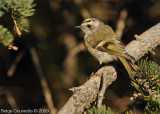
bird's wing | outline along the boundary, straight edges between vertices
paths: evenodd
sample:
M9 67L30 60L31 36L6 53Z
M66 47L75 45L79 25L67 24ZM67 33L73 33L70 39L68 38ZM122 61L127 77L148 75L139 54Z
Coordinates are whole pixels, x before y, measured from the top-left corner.
M109 53L110 54L120 56L124 56L124 51L123 47L124 48L122 44L115 38L113 37L117 37L116 36L114 32L110 27L106 25L106 27L105 28L98 31L88 36L86 37L88 37L87 42L91 47L100 51Z
M117 44L119 45L114 44L114 42L110 42L103 40L105 41L101 41L96 47L96 49L100 51L109 53L110 54L120 56L124 56L124 52L122 48L121 50L121 45Z

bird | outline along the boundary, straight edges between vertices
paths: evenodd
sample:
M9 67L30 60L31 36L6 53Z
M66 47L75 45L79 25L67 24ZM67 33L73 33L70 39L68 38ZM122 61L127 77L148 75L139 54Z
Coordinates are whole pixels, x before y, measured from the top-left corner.
M133 74L132 69L133 71L133 64L135 61L134 57L133 57L126 52L124 48L125 47L124 45L119 39L116 35L112 28L108 25L105 25L103 22L96 18L87 18L82 22L80 26L76 26L76 28L79 28L85 33L84 38L84 44L88 51L98 60L100 64L104 63L108 63L119 59L122 62L126 69L131 79L132 78L134 77Z

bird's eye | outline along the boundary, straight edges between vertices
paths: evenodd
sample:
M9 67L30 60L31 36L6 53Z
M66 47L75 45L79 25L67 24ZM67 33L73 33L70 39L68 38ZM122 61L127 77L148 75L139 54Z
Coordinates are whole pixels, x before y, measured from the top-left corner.
M90 26L88 23L87 28L91 28L91 24Z

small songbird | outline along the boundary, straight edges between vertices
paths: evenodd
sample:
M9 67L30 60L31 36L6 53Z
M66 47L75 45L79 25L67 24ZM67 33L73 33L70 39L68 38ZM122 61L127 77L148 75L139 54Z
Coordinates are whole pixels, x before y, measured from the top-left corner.
M106 25L102 22L99 20L95 18L87 18L89 19L85 19L80 26L76 26L76 28L80 28L85 34L84 39L84 44L89 52L101 63L99 64L111 62L118 59L122 62L126 69L130 77L133 78L132 68L132 64L131 61L134 62L135 60L134 58L125 51L124 46L116 36L115 32L113 30L110 26Z

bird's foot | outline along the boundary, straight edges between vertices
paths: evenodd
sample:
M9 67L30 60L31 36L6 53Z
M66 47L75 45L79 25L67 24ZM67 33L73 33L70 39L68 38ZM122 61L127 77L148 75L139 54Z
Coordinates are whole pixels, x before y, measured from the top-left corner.
M100 74L96 74L93 72L92 72L89 78L89 79L95 76L97 76L101 77L101 75Z

